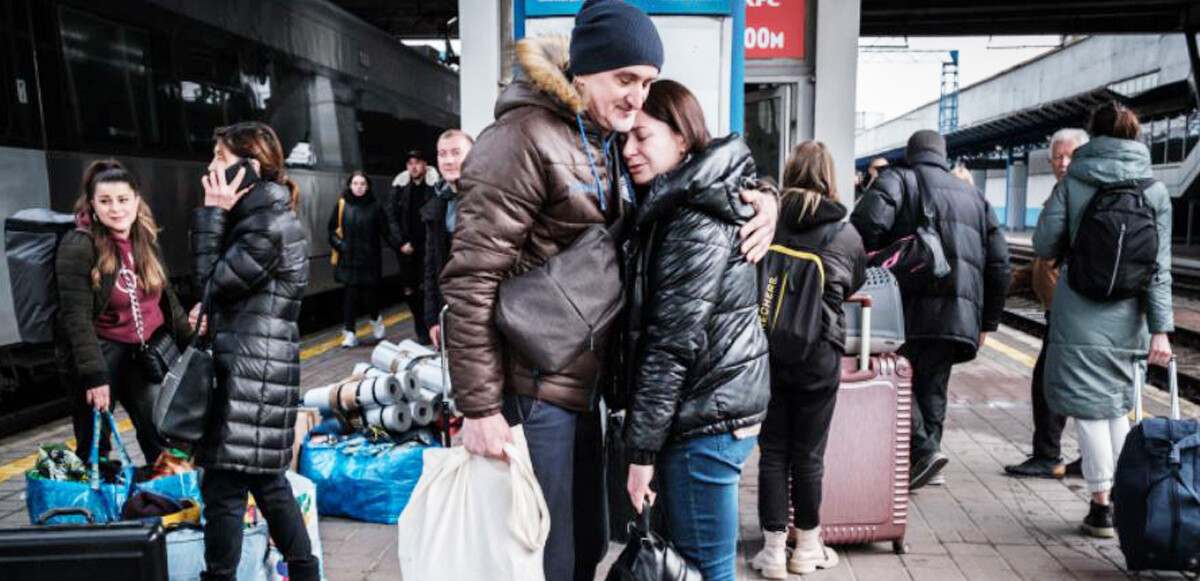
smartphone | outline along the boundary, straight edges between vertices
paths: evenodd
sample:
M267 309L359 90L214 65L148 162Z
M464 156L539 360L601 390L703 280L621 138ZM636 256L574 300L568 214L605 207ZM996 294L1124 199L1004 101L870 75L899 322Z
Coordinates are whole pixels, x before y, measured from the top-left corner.
M259 177L253 166L248 159L242 158L236 163L228 167L225 174L226 182L231 184L236 178L238 171L243 168L245 169L243 180L239 187L239 190L251 186L259 180Z

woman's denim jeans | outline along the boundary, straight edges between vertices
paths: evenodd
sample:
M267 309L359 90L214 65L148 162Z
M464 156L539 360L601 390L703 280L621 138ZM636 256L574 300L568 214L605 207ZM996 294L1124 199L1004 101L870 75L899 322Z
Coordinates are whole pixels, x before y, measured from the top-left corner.
M670 539L683 556L701 570L706 581L736 580L737 544L739 528L738 489L744 463L756 445L756 436L738 440L727 434L699 437L669 444L660 454L656 470L659 481L660 504L664 509Z

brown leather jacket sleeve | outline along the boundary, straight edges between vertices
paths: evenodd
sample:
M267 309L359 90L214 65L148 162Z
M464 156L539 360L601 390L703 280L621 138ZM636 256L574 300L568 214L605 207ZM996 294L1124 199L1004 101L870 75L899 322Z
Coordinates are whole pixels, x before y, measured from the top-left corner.
M450 258L441 275L441 288L449 308L446 319L449 370L458 408L467 417L482 417L500 412L505 374L502 338L493 322L493 312L499 284L513 269L547 197L544 162L536 146L519 124L497 124L481 136L465 163L460 184L457 220Z

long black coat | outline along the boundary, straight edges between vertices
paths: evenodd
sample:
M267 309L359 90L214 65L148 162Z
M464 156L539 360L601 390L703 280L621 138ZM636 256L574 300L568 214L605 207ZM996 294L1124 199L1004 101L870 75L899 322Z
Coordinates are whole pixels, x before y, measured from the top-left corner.
M858 230L868 251L879 249L916 231L919 202L917 171L921 172L927 190L928 202L938 215L936 223L951 270L949 275L903 297L905 308L906 334L908 341L947 340L959 343L958 361L974 359L980 333L997 330L1010 276L1007 245L993 212L981 193L971 185L949 173L945 158L933 152L921 152L905 166L892 166L882 172L856 206L850 220Z
M387 223L383 209L370 191L361 197L346 192L339 200L345 200L342 222L344 236L340 238L336 235L338 224L338 205L334 206L328 222L329 242L331 247L339 252L338 263L335 268L334 277L337 282L348 285L374 286L380 283L382 276L382 248L387 236Z
M276 473L287 469L291 460L297 406L300 400L300 339L297 321L308 276L308 252L304 229L291 208L288 188L271 182L260 182L229 211L211 207L195 209L193 244L198 289L211 284L212 307L208 333L214 333L213 349L219 387L205 438L197 452L197 463L205 467L253 473Z
M388 230L388 238L397 256L401 269L401 277L404 285L408 287L418 286L422 283L424 247L426 237L420 211L434 196L434 185L438 180L438 172L429 166L421 185L415 184L406 170L398 174L392 184L392 192L386 208ZM404 244L411 244L415 252L405 255L400 251Z
M667 441L728 432L763 421L769 397L768 346L757 316L758 293L756 268L740 253L739 227L755 214L753 208L740 200L740 190L753 184L755 164L745 143L735 135L714 141L703 154L694 155L672 173L660 177L638 208L636 264L627 315L633 331L627 339L637 344L625 437L632 463L651 465Z
M446 218L450 203L457 195L445 180L439 182L435 188L436 195L421 210L421 218L424 225L425 237L423 271L423 286L425 306L424 310L427 326L438 325L438 317L445 302L439 283L440 273L450 258L452 235L446 228Z

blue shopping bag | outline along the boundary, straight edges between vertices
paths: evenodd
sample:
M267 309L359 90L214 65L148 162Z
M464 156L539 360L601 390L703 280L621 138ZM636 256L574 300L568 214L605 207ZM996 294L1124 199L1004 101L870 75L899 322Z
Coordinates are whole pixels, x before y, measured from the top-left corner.
M319 514L343 516L365 521L387 524L394 524L406 505L421 475L423 464L423 451L428 447L416 443L370 442L360 434L334 444L304 442L299 473L315 482L317 489L317 506Z
M56 517L45 523L39 523L39 517L51 509L62 508L84 508L91 513L96 523L116 522L120 520L121 509L129 494L133 473L133 468L127 452L121 441L115 420L110 412L93 411L93 438L89 457L91 468L88 482L43 479L39 476L36 469L26 473L26 503L31 524L88 524L84 517L76 515ZM101 421L106 421L110 427L122 466L122 476L117 484L101 483L99 468L99 449Z

